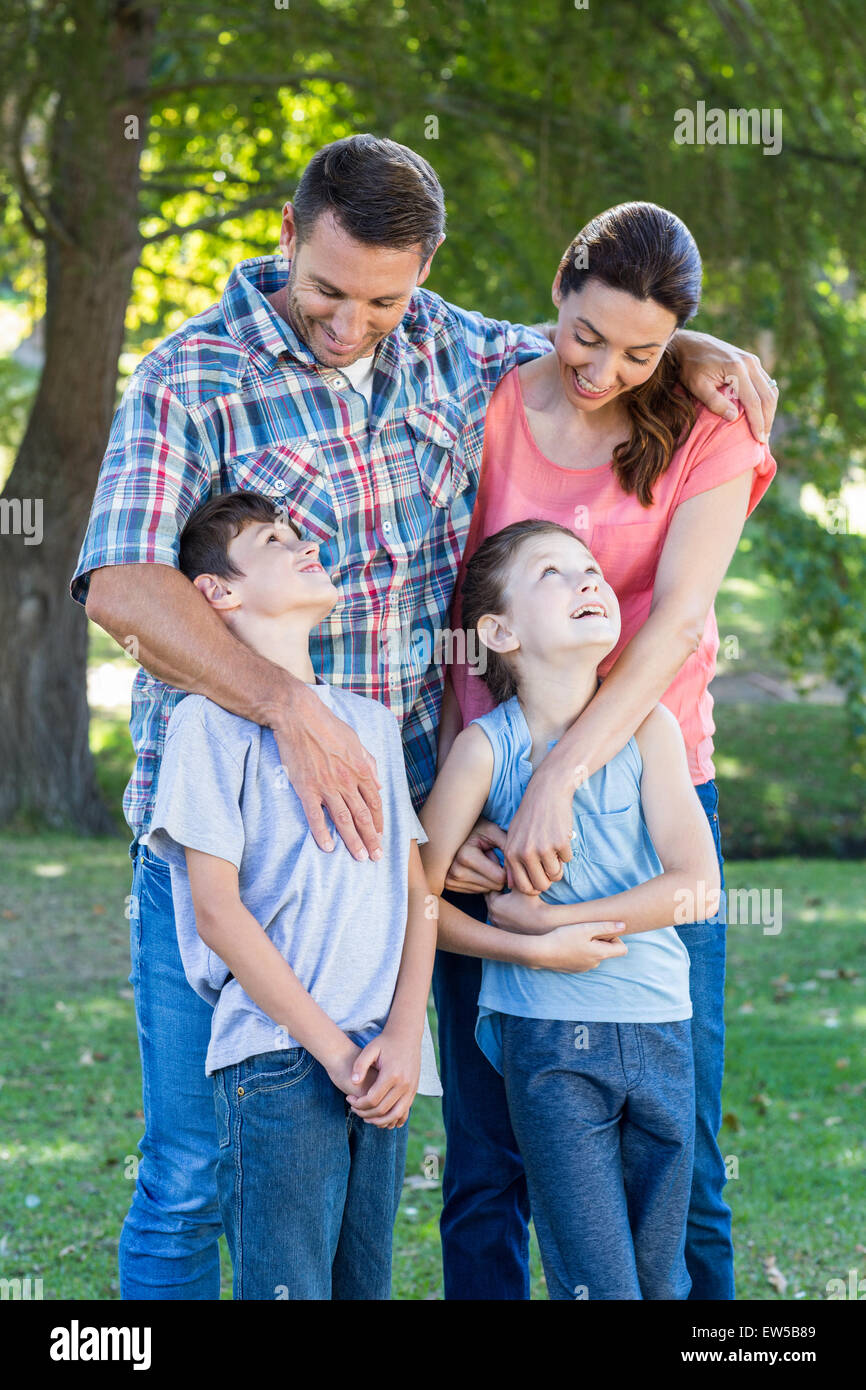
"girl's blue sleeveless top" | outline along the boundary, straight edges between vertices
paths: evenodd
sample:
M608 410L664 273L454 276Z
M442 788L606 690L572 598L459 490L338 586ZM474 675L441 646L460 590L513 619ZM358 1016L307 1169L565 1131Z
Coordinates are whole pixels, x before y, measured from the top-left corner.
M603 961L596 969L576 974L484 960L476 1038L492 1065L502 1071L497 1014L581 1022L667 1022L691 1018L688 953L673 925L623 937L629 954ZM563 877L542 894L543 901L555 903L583 902L620 893L664 872L645 823L640 790L642 759L634 737L621 751L576 790L573 802L573 858L564 865ZM490 740L494 755L494 771L483 815L507 830L532 775L530 731L516 695L476 720Z

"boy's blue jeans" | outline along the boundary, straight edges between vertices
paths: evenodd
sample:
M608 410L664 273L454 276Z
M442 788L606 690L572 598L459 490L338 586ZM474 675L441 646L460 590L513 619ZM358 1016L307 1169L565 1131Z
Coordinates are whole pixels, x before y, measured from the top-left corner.
M444 1113L447 1137L441 1228L445 1298L450 1299L529 1299L528 1231L529 1205L524 1171L509 1118L503 1081L478 1048L474 1035L482 963L477 959L438 952L432 985L437 1011ZM731 1212L724 1200L725 1167L716 1139L721 1123L721 1096L724 1055L725 924L717 918L677 929L689 952L696 1107L695 1154L686 1243L686 1262L692 1285L689 1299L726 1300L734 1299ZM721 872L723 867L718 818L718 794L714 781L695 787L712 828ZM484 895L449 895L464 911L479 916L485 913Z
M134 843L132 892L130 901L131 983L134 988L141 1060L145 1130L135 1192L121 1232L119 1252L120 1292L123 1300L217 1300L220 1293L219 1237L223 1229L217 1189L218 1158L234 1163L234 1149L220 1150L213 1080L205 1075L205 1059L210 1036L212 1009L186 982L177 942L168 864ZM393 1146L394 1162L404 1151L409 1128L384 1132L367 1125L365 1156L378 1135ZM277 1230L274 1209L265 1218L271 1243L283 1238ZM316 1132L316 1168L322 1167L322 1128ZM341 1135L358 1152L358 1135L352 1141L344 1114ZM363 1186L365 1170L363 1162L352 1178L356 1188ZM303 1091L305 1101L315 1081L312 1070ZM378 1268L366 1272L384 1288ZM324 1204L316 1219L320 1228L325 1227ZM341 1292L334 1297L381 1296ZM257 1298L248 1282L243 1297ZM246 1129L248 1147L256 1130ZM274 1279L273 1284L289 1284L289 1278ZM273 1054L285 1066L286 1053Z
M390 1299L393 1228L402 1189L409 1124L397 1129L380 1129L357 1118L323 1066L301 1047L256 1056L217 1072L213 1078L219 1149L217 1176L221 1210L234 1269L234 1297L238 1300L385 1300Z
M685 1300L690 1287L684 1256L693 1156L694 1124L693 1060L689 1021L659 1023L565 1022L501 1015L503 1068L510 1118L526 1165L528 1189L550 1299L557 1300Z

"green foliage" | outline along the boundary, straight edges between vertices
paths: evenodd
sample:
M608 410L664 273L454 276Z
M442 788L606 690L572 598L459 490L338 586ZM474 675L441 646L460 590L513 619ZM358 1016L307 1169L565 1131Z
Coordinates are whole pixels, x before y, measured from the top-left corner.
M62 234L65 203L76 191L51 185L51 150L70 128L100 151L123 136L124 113L135 100L150 113L141 128L140 257L127 317L125 370L166 333L214 300L235 260L275 249L281 209L311 153L330 139L365 127L404 141L431 159L446 189L450 228L428 284L449 298L516 321L534 321L550 313L549 288L562 251L587 218L615 201L648 197L684 215L702 250L706 273L704 305L695 325L762 351L783 388L777 450L786 480L811 481L825 498L836 498L851 469L862 462L866 296L856 276L866 248L861 189L866 152L861 11L857 0L764 0L759 11L736 0L631 3L621 0L584 10L547 0L528 6L511 0L321 0L283 9L236 0L117 7L108 0L7 0L0 79L5 94L0 155L1 277L38 314L45 291L37 234ZM795 664L815 638L826 652L827 671L847 690L853 729L864 748L863 619L856 602L864 562L862 536L832 537L802 517L796 490L765 502L756 519L776 582L790 605L783 650ZM779 110L783 121L782 152L767 156L758 144L680 145L674 139L675 113L701 101L709 108ZM155 18L145 91L117 89L110 34L119 14Z

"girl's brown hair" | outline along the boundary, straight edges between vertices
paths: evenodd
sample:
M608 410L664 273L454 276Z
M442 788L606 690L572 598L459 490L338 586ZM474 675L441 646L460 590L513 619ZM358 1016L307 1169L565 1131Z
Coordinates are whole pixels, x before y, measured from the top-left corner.
M680 329L699 308L702 270L700 256L692 235L677 215L650 202L628 202L609 209L587 223L574 239L561 261L561 287L563 299L571 292L578 292L592 278L644 301L653 300L673 314ZM621 397L630 417L631 437L613 450L614 473L625 493L635 494L643 507L652 505L654 484L669 466L675 448L695 422L695 402L679 384L679 366L671 348L666 348L651 378Z
M562 533L575 540L580 540L573 531L558 523L541 519L529 519L513 523L486 538L468 561L461 590L461 607L462 625L467 633L476 632L476 649L480 655L477 673L484 681L495 703L501 704L517 693L518 686L512 667L504 657L488 649L477 635L477 623L484 614L505 612L508 602L508 583L521 544L529 538L548 533ZM467 639L467 651L472 649Z

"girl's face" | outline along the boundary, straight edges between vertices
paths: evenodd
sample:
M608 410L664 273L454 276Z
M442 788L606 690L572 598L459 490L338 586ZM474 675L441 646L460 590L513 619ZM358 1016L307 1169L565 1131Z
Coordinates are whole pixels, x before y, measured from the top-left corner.
M569 664L578 651L590 653L596 665L616 646L621 630L620 608L615 593L605 579L597 562L578 537L552 531L524 540L515 556L507 586L507 611L499 615L486 615L477 626L487 644L499 653L518 652L520 664L537 671L539 666Z
M665 347L676 329L676 316L653 300L644 301L595 279L587 279L580 291L561 296L559 271L553 285L553 302L560 311L554 343L563 389L570 403L583 412L597 411L623 394L647 381L658 365Z

